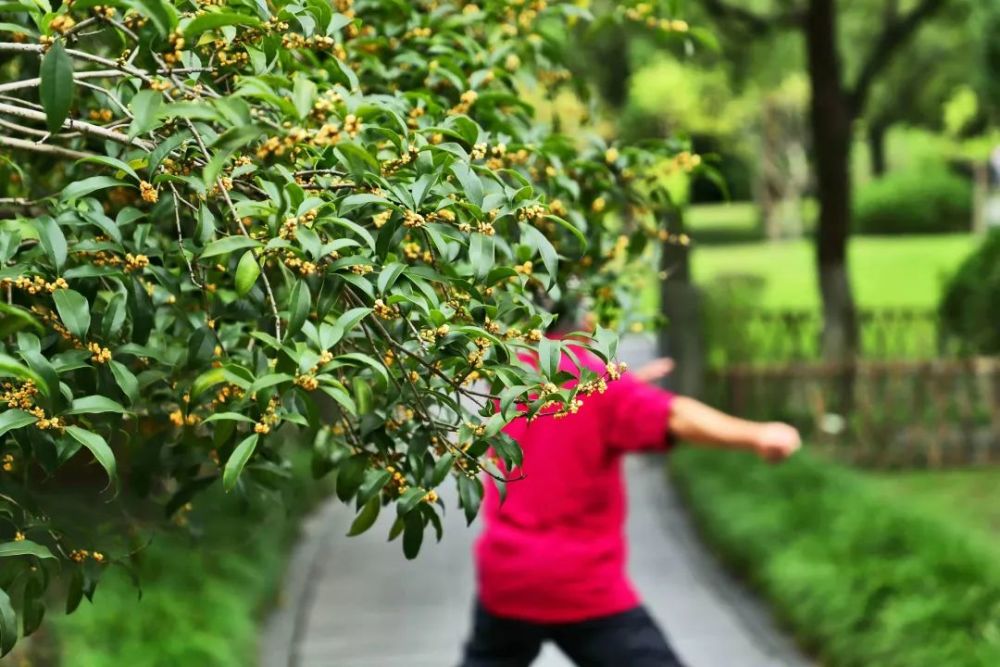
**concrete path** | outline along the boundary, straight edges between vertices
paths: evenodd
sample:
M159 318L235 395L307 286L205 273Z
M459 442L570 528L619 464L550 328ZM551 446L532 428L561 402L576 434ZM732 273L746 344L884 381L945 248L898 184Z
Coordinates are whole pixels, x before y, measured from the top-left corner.
M470 549L479 525L467 528L451 497L442 543L426 542L418 560L405 561L399 543L385 544L391 517L387 511L370 531L357 538L343 537L352 519L350 511L333 501L308 520L286 581L283 602L268 620L262 642L262 667L451 667L457 663L460 648L467 631L474 586ZM665 481L661 457L643 457L630 460L627 468L630 508L631 573L652 612L665 629L678 653L692 667L797 667L809 664L775 628L766 610L716 566L711 556L699 543L674 492ZM639 339L622 348L622 357L635 365L651 355L651 343ZM536 667L565 667L570 664L550 645L536 663Z

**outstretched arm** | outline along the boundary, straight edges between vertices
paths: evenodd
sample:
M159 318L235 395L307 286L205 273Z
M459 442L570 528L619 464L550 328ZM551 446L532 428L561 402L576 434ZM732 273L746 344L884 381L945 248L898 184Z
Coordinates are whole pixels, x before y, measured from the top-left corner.
M780 461L788 457L801 447L800 435L795 428L787 424L775 422L768 423L749 421L731 416L688 397L677 396L672 400L669 427L672 434L679 439L704 445L725 447L752 451L765 460Z

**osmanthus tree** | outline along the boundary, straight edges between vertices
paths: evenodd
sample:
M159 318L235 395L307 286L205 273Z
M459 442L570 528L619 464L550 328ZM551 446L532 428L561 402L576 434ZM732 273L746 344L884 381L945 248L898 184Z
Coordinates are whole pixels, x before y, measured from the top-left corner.
M480 503L483 470L503 484L519 476L520 450L500 429L520 411L540 419L565 416L618 375L614 334L600 327L588 345L608 363L603 375L585 371L572 389L558 366L562 345L542 336L550 317L538 308L539 294L589 293L605 325L616 318L615 272L650 239L663 238L659 212L670 203L656 176L689 157L680 141L642 148L580 142L548 132L518 94L527 85L557 86L567 78L558 60L568 23L588 19L579 6L546 0L397 2L380 0L72 0L55 9L45 0L0 3L0 275L3 303L0 307L0 643L4 652L40 623L50 582L59 581L71 611L111 564L127 565L151 523L149 506L176 518L198 492L216 483L249 497L269 492L289 476L288 450L311 447L315 474L335 473L338 498L359 510L351 532L359 534L390 508L407 557L414 557L428 528L440 535L443 504L434 489L452 477L470 522ZM108 528L75 519L79 506L116 499L123 517ZM625 16L683 36L683 22L657 23L648 4Z

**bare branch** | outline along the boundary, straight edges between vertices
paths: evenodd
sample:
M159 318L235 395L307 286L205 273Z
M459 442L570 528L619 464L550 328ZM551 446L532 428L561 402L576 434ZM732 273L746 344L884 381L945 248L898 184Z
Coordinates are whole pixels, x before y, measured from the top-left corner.
M64 128L78 131L85 134L106 139L129 146L133 146L149 151L153 149L153 145L139 139L130 139L127 135L112 131L100 126L76 120L68 119L62 124ZM47 122L46 114L42 112L23 108L5 103L0 103L0 113L41 122Z
M40 144L26 140L18 139L7 137L0 137L0 145L16 149L26 150L38 153L72 159L76 160L95 157L94 154L87 153L52 145L44 144Z
M903 16L887 22L865 61L855 84L849 94L853 113L857 115L862 112L872 85L875 79L888 64L897 51L909 40L923 22L945 6L948 0L922 0L919 4Z

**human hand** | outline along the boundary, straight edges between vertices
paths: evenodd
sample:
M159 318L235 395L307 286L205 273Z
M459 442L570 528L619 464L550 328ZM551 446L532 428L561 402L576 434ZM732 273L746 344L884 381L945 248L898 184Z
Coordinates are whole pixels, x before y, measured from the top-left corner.
M760 424L751 444L754 451L761 458L770 462L779 462L785 460L801 447L801 440L798 430L790 425L778 422Z
M668 375L673 371L675 364L671 358L658 358L633 371L632 374L635 378L643 382L649 383L654 382Z

